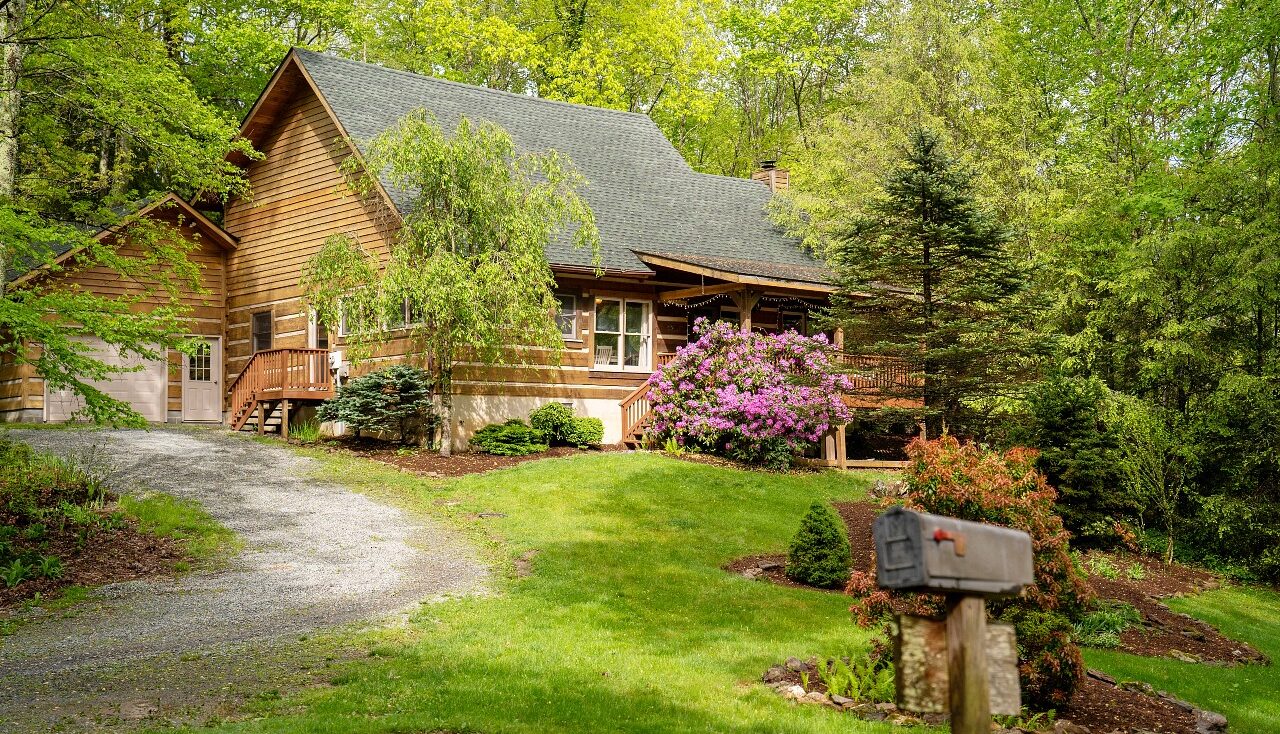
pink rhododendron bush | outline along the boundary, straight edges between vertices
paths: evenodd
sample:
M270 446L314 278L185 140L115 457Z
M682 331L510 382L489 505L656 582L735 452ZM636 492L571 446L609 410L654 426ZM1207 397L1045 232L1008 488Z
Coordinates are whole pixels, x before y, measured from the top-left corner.
M817 443L832 425L848 422L851 416L840 395L851 390L848 378L837 372L831 361L832 347L824 336L807 337L790 331L778 334L743 333L737 326L722 322L712 324L701 318L695 324L696 340L681 349L667 366L652 376L650 397L654 418L652 434L660 440L674 439L682 446L774 468L787 468L804 448Z

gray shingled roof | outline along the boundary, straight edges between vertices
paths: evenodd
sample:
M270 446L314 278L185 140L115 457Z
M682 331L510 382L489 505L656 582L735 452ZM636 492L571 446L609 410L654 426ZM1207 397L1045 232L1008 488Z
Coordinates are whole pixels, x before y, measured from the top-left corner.
M771 195L766 186L750 180L703 174L693 171L648 116L548 100L452 82L301 50L298 57L348 134L361 144L381 133L410 111L421 107L434 114L448 130L462 117L493 122L508 131L521 149L535 151L554 149L569 156L588 182L582 192L594 213L601 236L603 267L614 271L648 271L635 252L669 253L751 263L749 274L764 275L771 264L809 270L824 267L770 221L764 209ZM552 244L547 253L553 265L591 266L590 253L570 247L566 239ZM387 191L395 204L404 212L410 196L404 191Z

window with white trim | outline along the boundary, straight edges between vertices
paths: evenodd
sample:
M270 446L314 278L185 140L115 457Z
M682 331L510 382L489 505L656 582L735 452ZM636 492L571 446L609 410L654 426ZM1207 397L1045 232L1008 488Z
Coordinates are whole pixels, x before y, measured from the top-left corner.
M567 294L554 294L558 304L554 319L563 339L578 341L580 337L577 327L577 300L575 296Z
M651 369L651 331L650 322L651 304L647 302L616 299L597 299L595 306L595 322L594 363L596 368Z

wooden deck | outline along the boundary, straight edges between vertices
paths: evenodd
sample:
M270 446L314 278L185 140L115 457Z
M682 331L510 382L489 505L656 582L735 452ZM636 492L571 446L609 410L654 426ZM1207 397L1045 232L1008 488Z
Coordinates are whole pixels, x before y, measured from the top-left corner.
M335 394L335 388L328 360L328 349L273 349L256 353L231 385L230 429L239 431L256 416L258 433L265 433L269 415L280 414L279 431L287 440L290 411L297 405L315 403L332 398Z

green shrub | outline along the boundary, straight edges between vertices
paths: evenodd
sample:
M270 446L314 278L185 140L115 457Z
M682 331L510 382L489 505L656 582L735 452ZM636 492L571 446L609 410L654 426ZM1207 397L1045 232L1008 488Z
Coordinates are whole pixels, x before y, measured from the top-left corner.
M522 456L546 451L549 447L543 434L518 419L513 419L501 424L490 424L476 432L470 442L473 448L484 453L508 456Z
M785 575L794 581L822 588L832 588L843 587L850 577L851 555L846 531L841 520L829 507L822 503L815 502L802 520L800 528L793 539L785 567Z
M1058 493L1056 507L1065 525L1081 544L1112 548L1121 539L1115 531L1117 522L1137 517L1142 508L1139 499L1123 485L1119 463L1119 438L1115 429L1104 421L1111 398L1106 385L1099 380L1058 378L1036 384L1027 396L1027 413L1009 437L1010 444L1034 447L1040 452L1034 463Z
M541 432L549 443L569 443L567 437L571 430L574 417L572 409L560 403L548 403L531 412L529 418L529 426Z
M568 428L563 436L563 442L569 445L584 448L600 445L603 441L604 433L604 427L601 419L589 417L572 417Z
M336 397L320 405L317 416L321 421L340 421L351 427L359 437L363 432L378 432L398 435L402 443L420 440L431 435L439 425L439 419L432 404L433 382L428 372L410 365L400 364L358 377L339 388Z
M1104 648L1114 648L1120 644L1120 634L1126 630L1142 623L1142 617L1136 608L1129 604L1121 602L1098 602L1095 609L1087 614L1074 625L1076 642L1081 645Z

